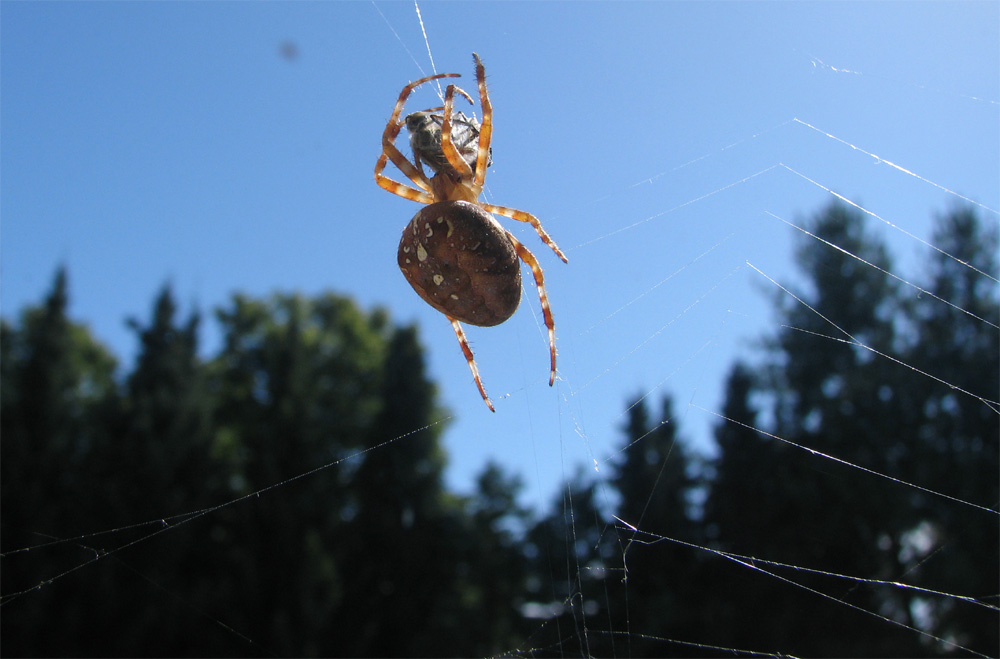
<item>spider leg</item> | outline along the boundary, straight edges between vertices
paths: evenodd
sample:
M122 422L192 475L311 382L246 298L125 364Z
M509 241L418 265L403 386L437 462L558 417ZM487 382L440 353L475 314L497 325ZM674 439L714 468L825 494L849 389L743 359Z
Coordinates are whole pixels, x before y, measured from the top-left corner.
M454 85L449 85L446 90L441 137L442 150L449 163L464 179L471 178L474 172L470 166L458 152L454 145L451 133L452 129L453 101L456 91L471 101L471 97L463 90Z
M543 228L539 220L533 215L524 211L485 203L478 204L484 209L489 212L509 217L518 221L529 223L535 230L544 243L552 249L563 262L568 262L567 258L564 254Z
M544 321L548 331L551 364L549 386L553 386L556 372L556 350L554 324L554 319L549 304L544 282L543 270L534 255L525 247L509 232L504 232L515 248L518 255L531 269L538 290Z
M396 124L389 123L384 132L382 141L383 151L377 162L375 170L375 177L378 184L387 190L408 198L413 198L398 192L390 186L384 185L383 181L396 183L382 174L386 164L386 158L390 159L400 170L424 192L414 191L418 194L426 194L429 198L430 185L428 180L422 171L417 169L398 149L394 142L402 127L402 123L397 122ZM412 191L414 189L407 186L401 186Z
M461 74L449 73L439 74L426 77L410 83L403 88L399 96L392 115L389 121L389 125L398 123L406 100L413 90L423 84L432 80L448 77L461 77Z
M475 104L471 96L461 88L456 86L454 91L466 98L471 105ZM429 113L440 111L442 111L446 108L443 106L438 106L440 107L430 108L420 112ZM461 75L459 74L453 74L456 75Z
M483 115L481 123L475 172L473 184L477 189L481 189L485 182L486 171L489 157L492 135L492 105L487 92L485 69L478 55L473 53L474 60L476 65L476 76L480 95L480 99Z
M401 91L384 131L382 140L383 152L378 159L375 168L375 177L378 184L388 191L403 197L424 203L432 203L433 197L429 194L430 186L426 177L406 159L394 144L403 124L400 118L406 101L412 91L421 85L432 80L449 77L460 77L460 74L446 73L425 77L406 85ZM387 163L387 159L391 160L403 173L421 189L420 191L392 180L382 174Z
M446 134L449 147L453 147L453 142L451 138L451 133L450 120L452 112L449 107L444 106L434 107L419 111L419 114L428 114L443 111L442 131L447 130ZM452 85L448 87L447 93L452 99L455 92L461 95L472 105L475 105L470 95L460 88ZM414 156L414 163L421 174L426 176L422 164L422 159L419 153L415 151Z
M495 412L495 408L487 395L479 374L477 366L475 362L473 353L460 323L450 316L446 316L452 325L468 363L476 384L481 395L487 405L491 411Z
M378 159L375 170L375 178L378 185L389 192L405 198L425 204L429 204L433 203L434 199L432 195L421 190L400 183L382 174L387 162L387 156L383 153Z

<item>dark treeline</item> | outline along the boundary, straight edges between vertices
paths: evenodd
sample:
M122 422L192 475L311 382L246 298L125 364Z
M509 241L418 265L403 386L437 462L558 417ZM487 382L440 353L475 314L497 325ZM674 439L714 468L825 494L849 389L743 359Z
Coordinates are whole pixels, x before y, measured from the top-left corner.
M149 320L130 320L140 349L127 374L84 326L68 318L68 275L60 270L46 299L2 325L0 401L2 651L4 655L88 656L483 656L509 652L548 656L680 656L728 654L721 647L809 656L965 656L934 636L986 655L1000 655L998 602L1000 526L995 510L1000 503L998 317L997 236L963 208L940 218L933 244L913 280L925 293L896 280L889 252L856 212L834 204L808 222L809 231L878 268L814 239L802 239L797 256L804 285L794 291L812 310L781 293L774 301L777 320L756 364L736 363L729 374L714 458L695 454L683 437L671 399L630 401L619 460L607 481L576 478L546 512L518 506L519 477L487 465L471 497L444 489L441 410L425 369L416 330L338 296L234 297L218 314L224 346L208 359L198 356L198 314L181 314L168 287L156 298ZM983 603L817 573L802 568L959 594ZM889 477L883 478L796 447L782 439Z

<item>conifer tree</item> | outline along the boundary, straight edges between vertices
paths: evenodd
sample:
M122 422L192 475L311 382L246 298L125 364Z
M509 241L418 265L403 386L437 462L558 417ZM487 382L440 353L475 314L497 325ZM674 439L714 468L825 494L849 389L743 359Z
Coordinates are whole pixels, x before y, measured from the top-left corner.
M219 594L218 607L237 600L246 603L238 624L253 631L263 647L280 654L335 652L325 645L343 590L343 571L352 568L337 562L337 543L342 541L343 518L348 508L351 466L344 462L310 478L301 477L357 451L380 410L381 367L385 358L385 314L364 314L350 300L329 294L310 299L295 295L276 295L264 301L236 295L230 307L219 312L225 335L225 347L213 364L212 386L218 393L216 423L216 451L231 464L233 495L266 489L252 505L239 507L231 516L226 532L231 538L229 590Z
M893 270L885 246L866 229L862 214L833 204L806 227L818 238L804 238L797 254L807 286L778 302L780 328L771 340L770 364L756 376L737 366L729 378L725 422L715 434L721 452L705 510L705 525L719 549L833 573L904 582L961 594L976 593L975 578L997 581L995 515L976 510L900 483L904 481L982 505L996 507L998 413L995 405L997 381L997 310L995 234L981 229L970 211L958 211L941 220L928 268L931 280L917 283L934 295L916 298L885 273ZM839 603L746 570L728 570L720 559L716 574L731 574L729 608L720 605L720 642L738 647L775 648L798 654L948 654L948 646L859 612L854 606L990 654L997 650L996 614L981 607L959 607L956 602L887 586L857 585L847 590L814 573L778 571L803 586L831 594ZM890 478L881 478L811 452L817 451ZM756 399L767 405L759 414L750 403Z
M630 405L624 445L612 482L620 500L617 509L617 516L628 524L637 528L638 532L618 531L623 572L623 583L613 590L617 593L614 629L631 629L643 635L667 638L691 638L696 619L693 615L691 584L699 561L695 548L682 543L701 543L691 514L689 498L693 486L690 456L678 434L678 425L671 396L664 396L660 410L651 421L643 398ZM628 652L640 656L652 652L672 652L670 648L638 636L628 639Z
M40 306L26 309L14 327L5 321L0 328L2 391L0 398L0 488L0 532L5 550L31 547L100 530L101 514L107 504L102 481L95 472L93 458L96 448L108 441L107 435L118 400L114 379L115 359L92 336L85 326L72 322L68 316L69 296L66 270L58 269L51 290ZM93 590L100 579L88 574L83 585L56 582L18 600L17 606L4 607L4 652L10 655L53 654L79 654L91 645L67 642L67 638L90 639L96 597ZM7 556L0 574L0 589L6 595L38 586L75 564L93 556L94 549L76 542ZM59 634L53 634L51 620L60 620Z

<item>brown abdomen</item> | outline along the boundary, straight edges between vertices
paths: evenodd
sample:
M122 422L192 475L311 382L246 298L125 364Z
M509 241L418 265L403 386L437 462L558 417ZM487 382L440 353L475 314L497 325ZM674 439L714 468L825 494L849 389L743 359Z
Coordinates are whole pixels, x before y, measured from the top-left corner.
M456 320L479 326L495 326L507 320L517 309L521 294L520 262L514 248L493 216L474 204L463 201L444 201L424 206L404 229L397 256L399 267L415 291L431 306Z

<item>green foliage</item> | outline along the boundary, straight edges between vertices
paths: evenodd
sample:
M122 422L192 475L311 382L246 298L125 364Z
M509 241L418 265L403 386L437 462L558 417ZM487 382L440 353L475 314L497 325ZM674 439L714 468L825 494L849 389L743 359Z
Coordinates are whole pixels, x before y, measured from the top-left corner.
M218 315L223 331L223 349L207 360L198 355L196 312L181 320L169 288L157 295L149 322L129 321L140 345L133 369L116 379L114 359L83 328L67 319L67 277L61 270L44 304L25 311L17 325L2 323L2 433L3 645L9 655L335 655L488 654L513 646L518 617L509 599L522 580L510 578L520 561L515 538L496 521L521 514L513 501L517 484L492 470L482 477L483 497L463 500L443 490L442 412L427 376L415 327L393 327L384 311L364 312L344 297L278 295L262 300L237 295ZM491 632L465 637L454 630L485 626L483 615L491 616ZM472 504L491 501L489 512Z
M612 589L612 620L617 620L616 629L632 628L646 636L665 638L687 638L699 623L689 602L698 594L691 592L692 582L689 578L697 568L700 559L692 546L683 543L701 544L700 531L694 521L689 500L695 484L689 471L693 467L692 460L680 436L671 398L667 396L662 399L661 411L650 422L644 399L638 399L629 406L625 448L611 483L620 496L617 517L641 532L624 534L621 538L624 579ZM626 640L628 653L635 656L659 655L670 651L653 639L637 636Z
M872 471L993 509L999 500L997 441L1000 423L995 404L998 383L997 332L990 324L998 319L996 284L958 260L996 278L996 233L982 228L971 211L959 210L942 219L934 242L942 251L932 252L917 283L938 298L920 295L857 258L892 271L884 244L866 229L861 213L835 204L817 216L808 229L822 240L804 239L798 253L807 288L796 293L809 307L788 298L779 304L781 330L772 338L770 363L757 374L741 364L734 368L727 384L726 421L715 432L720 452L703 521L718 549L847 575L892 581L987 598L998 579L998 531L995 515L824 459L751 429L757 428ZM951 653L948 646L720 559L711 568L727 582L727 607L713 612L721 630L715 641L738 647L773 648L797 654L914 656ZM996 612L896 588L860 585L845 590L843 582L807 573L778 570L779 574L850 604L993 655L998 649Z
M998 346L997 232L983 228L972 211L959 209L941 218L919 294L892 277L888 250L856 212L835 205L816 215L798 251L803 285L775 300L779 321L760 368L738 362L730 371L713 460L695 455L684 440L669 395L651 412L643 398L629 404L620 453L605 483L578 474L539 517L519 504L520 479L488 464L470 497L444 490L443 414L426 373L417 328L394 326L385 311L366 312L339 295L235 297L217 313L224 341L216 355L199 354L197 312L181 318L169 287L158 293L148 322L129 321L139 343L135 363L125 374L85 327L69 319L67 274L60 269L43 303L0 325L0 400L3 651L9 655L310 655L355 656L489 655L515 650L541 655L667 656L718 653L711 646L812 655L948 656L950 647L852 607L868 611L994 656L1000 652L996 611L925 593L815 574L811 568L869 579L893 581L995 601L1000 541L995 514L928 493L927 489L994 510L998 503ZM735 563L720 552L786 563L801 569ZM822 457L827 454L886 478Z
M94 340L84 326L72 322L67 318L68 286L65 270L58 270L50 293L39 307L25 310L17 327L2 325L2 396L0 400L0 470L0 522L5 549L31 547L106 527L90 525L101 505L88 494L99 492L100 481L92 478L94 466L90 456L106 442L106 423L109 412L119 405L113 378L115 362L111 355ZM45 621L52 617L65 620L65 635L85 634L90 617L86 608L89 598L66 580L26 600L20 608L5 609L2 617L4 651L9 654L23 654L31 648L47 645L51 654L75 654L72 646L63 636L53 635ZM5 559L0 576L0 588L4 594L28 589L93 557L87 547L76 544L35 551L47 553L46 561L36 561L23 554L16 562ZM9 630L16 630L24 644L20 643ZM77 615L63 616L73 610Z
M951 656L955 649L932 635L993 656L1000 651L996 610L911 590L843 580L807 571L813 569L973 596L995 606L1000 544L996 515L906 485L903 481L994 510L998 503L1000 415L997 410L998 342L997 232L984 228L970 210L958 210L940 219L933 251L915 283L929 293L918 295L885 272L894 270L886 248L857 212L835 204L812 219L798 250L803 286L775 297L779 331L767 338L768 356L761 368L735 363L725 385L724 420L715 431L718 456L706 465L685 450L668 397L652 421L643 398L628 405L621 455L610 483L618 498L603 515L594 503L610 494L578 479L528 537L536 581L566 585L551 592L546 642L534 644L552 653L628 656L716 655L719 647L812 656ZM583 578L598 564L604 568L600 584ZM864 472L815 453L819 451L885 477ZM883 617L923 631L926 635L894 625ZM724 557L720 552L741 554L743 563ZM590 515L601 519L592 525L579 522ZM806 568L782 568L756 559ZM610 511L622 522L611 525Z

